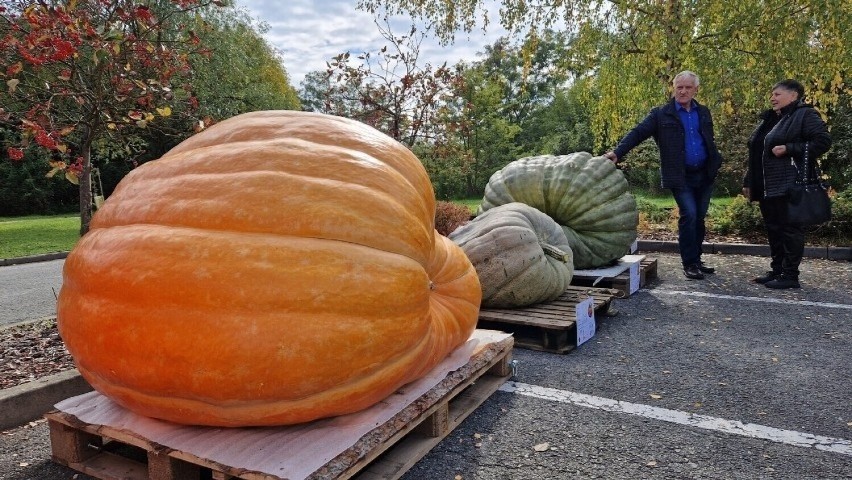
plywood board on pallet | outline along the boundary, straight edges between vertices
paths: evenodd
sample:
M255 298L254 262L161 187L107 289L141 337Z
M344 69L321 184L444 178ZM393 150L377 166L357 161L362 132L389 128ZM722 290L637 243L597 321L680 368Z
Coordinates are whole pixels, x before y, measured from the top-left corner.
M622 296L628 297L633 293L631 287L631 277L629 272L623 272L614 276L608 276L588 275L588 271L580 271L580 273L575 275L571 283L577 286L593 286L609 288L620 291ZM639 288L643 288L650 282L657 278L657 259L653 259L642 256L626 256L632 260L635 258L640 258L638 276Z
M347 476L322 474L322 478L346 478L358 472L350 470L368 455L376 455L389 447L388 440L418 425L405 422L408 415L421 421L453 390L453 397L463 388L495 365L500 354L504 362L511 350L512 338L504 332L477 330L467 344L453 353L424 378L405 386L383 402L363 412L293 426L244 429L183 426L135 415L95 392L72 398L57 404L58 411L47 415L52 429L69 428L84 438L88 435L101 436L141 448L149 453L162 453L172 458L240 478L308 478L318 470L348 472ZM56 451L53 459L82 471L69 463L77 462L77 467L89 465L81 455L64 456ZM56 435L71 444L81 442L72 435ZM74 453L74 445L62 445L56 447L65 452Z

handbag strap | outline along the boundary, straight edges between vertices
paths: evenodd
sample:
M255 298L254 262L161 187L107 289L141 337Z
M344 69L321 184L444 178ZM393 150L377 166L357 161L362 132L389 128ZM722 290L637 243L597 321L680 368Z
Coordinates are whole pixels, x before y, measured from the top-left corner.
M803 159L802 164L802 169L798 172L799 174L797 179L798 183L803 184L807 184L816 183L818 177L814 178L811 177L811 172L809 168L809 142L805 142L804 149Z

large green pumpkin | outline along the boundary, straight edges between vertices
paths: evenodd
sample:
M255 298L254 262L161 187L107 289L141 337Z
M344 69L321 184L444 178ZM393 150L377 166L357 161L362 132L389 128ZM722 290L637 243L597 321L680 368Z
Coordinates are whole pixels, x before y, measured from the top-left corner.
M525 204L514 202L491 209L451 233L449 238L461 247L475 268L483 291L481 306L495 308L514 308L553 300L563 293L570 284L573 276L573 265L571 249L562 228L552 219L540 211Z
M635 200L628 191L629 187L626 179L610 160L604 157L594 157L585 151L562 156L545 155L525 158L514 161L492 175L487 185L479 213L512 202L522 202L544 212L562 226L573 252L575 269L594 268L607 265L629 252L630 247L637 237L638 212Z

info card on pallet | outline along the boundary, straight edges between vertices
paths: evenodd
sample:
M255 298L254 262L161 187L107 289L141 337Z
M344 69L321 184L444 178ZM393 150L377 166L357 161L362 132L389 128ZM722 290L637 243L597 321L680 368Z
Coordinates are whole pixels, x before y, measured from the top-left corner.
M576 318L577 346L579 346L594 336L596 332L596 326L594 312L594 301L593 297L589 297L576 305Z

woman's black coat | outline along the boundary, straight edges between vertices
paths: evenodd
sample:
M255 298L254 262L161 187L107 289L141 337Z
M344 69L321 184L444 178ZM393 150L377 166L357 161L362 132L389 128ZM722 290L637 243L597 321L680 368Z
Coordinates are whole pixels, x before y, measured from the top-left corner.
M808 161L812 172L818 157L828 151L832 142L825 123L813 107L799 100L781 110L777 124L764 136L763 146L754 144L763 127L769 120L769 115L777 115L772 109L763 114L762 121L755 130L748 142L749 152L749 162L743 185L752 191L750 201L786 195L795 182L804 157L807 143ZM772 147L785 144L787 151L784 157L776 157L771 151Z

